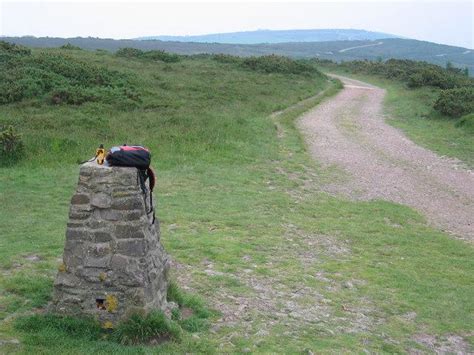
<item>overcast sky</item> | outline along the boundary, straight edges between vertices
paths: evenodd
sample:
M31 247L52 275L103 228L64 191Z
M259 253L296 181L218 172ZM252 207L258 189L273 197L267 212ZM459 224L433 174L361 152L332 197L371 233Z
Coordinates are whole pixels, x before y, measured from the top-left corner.
M153 35L185 35L265 29L353 28L384 32L417 39L472 48L474 47L473 32L473 1L467 1L380 1L350 1L260 2L230 2L226 1L214 2L146 2L116 1L94 2L90 1L80 2L60 1L53 2L37 1L29 2L0 0L0 34L6 36L20 36L24 35L65 37L86 36L114 38L130 38Z

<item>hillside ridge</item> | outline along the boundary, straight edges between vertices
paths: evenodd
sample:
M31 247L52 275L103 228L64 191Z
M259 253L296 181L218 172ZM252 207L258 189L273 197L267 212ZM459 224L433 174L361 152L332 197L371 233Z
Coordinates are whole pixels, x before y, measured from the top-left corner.
M253 31L243 31L223 33L214 33L199 35L187 35L183 36L169 35L147 36L134 38L138 40L154 40L185 42L214 43L241 44L281 43L292 42L320 42L346 40L375 40L385 38L400 38L400 36L379 32L370 31L358 29L302 29L280 30L272 30L262 29Z
M30 36L26 37L2 37L1 40L10 42L30 47L46 48L59 47L68 43L81 48L91 50L103 49L114 52L121 48L127 47L145 50L162 50L175 53L188 55L208 53L213 54L225 54L241 56L255 56L275 54L296 58L314 58L327 59L335 61L368 60L384 60L392 58L424 61L445 67L448 62L457 67L467 67L472 76L474 72L474 51L468 48L458 47L411 39L391 38L382 39L375 41L370 40L311 42L295 42L264 44L236 44L208 43L149 40L132 40L128 39L120 40L95 38L91 37L62 38L44 37L38 38Z

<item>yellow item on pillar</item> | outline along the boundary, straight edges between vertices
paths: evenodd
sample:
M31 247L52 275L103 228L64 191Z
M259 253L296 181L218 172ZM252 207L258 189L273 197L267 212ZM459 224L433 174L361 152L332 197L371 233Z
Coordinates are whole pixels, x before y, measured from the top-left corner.
M96 151L96 155L97 163L102 166L105 160L106 155L106 151L103 145L102 143Z

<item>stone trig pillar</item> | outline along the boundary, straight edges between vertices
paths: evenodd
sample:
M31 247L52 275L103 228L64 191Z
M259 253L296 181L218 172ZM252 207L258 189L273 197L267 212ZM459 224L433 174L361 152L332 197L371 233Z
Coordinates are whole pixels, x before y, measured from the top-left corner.
M166 296L168 284L169 259L159 240L160 235L158 220L152 225L152 216L147 213L149 209L149 190L142 191L137 168L109 167L90 162L82 165L76 191L71 201L63 259L54 284L54 294L51 309L55 312L74 315L83 314L94 316L107 326L113 326L120 319L134 312L147 312L153 309L166 310Z

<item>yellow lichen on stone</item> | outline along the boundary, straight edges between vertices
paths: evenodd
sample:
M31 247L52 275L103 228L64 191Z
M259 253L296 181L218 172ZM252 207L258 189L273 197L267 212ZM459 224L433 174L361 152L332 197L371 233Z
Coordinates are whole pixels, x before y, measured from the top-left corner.
M113 327L113 323L111 321L107 321L103 323L102 327L105 329L112 329Z
M99 274L99 279L101 282L105 281L107 276L106 273L102 272Z
M112 194L112 195L114 198L121 197L126 197L130 195L130 192L124 191L114 191Z
M118 300L116 296L112 295L107 295L106 298L106 308L108 312L113 312L117 309L118 305Z
M58 268L58 271L61 272L66 272L67 268L65 264L63 263L61 263Z

